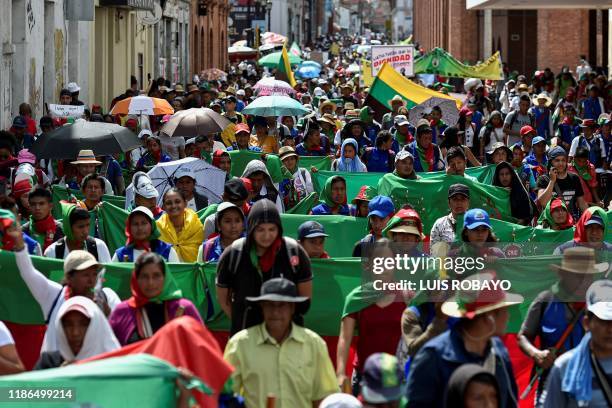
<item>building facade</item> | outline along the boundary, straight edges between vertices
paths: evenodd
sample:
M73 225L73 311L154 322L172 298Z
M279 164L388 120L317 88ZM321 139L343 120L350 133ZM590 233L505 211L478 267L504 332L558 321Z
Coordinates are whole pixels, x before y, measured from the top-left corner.
M503 62L507 63L510 70L515 70L530 75L536 70L549 67L555 72L559 72L563 66L569 66L573 71L578 64L581 55L585 55L592 67L599 66L607 67L609 63L609 50L610 14L608 9L591 10L578 8L566 9L533 9L529 10L507 9L480 10L474 9L466 9L466 0L413 0L413 11L414 41L426 50L436 47L442 47L459 60L473 63L486 58L496 51L500 51Z
M191 5L189 0L166 0L163 10L161 12L161 19L154 24L154 70L156 78L163 77L170 81L173 84L180 83L185 84L190 81L189 50L189 21Z
M228 64L227 47L228 49L228 37L227 33L230 5L228 0L191 0L189 48L190 52L190 69L192 74L197 74L204 69L213 68L226 69Z

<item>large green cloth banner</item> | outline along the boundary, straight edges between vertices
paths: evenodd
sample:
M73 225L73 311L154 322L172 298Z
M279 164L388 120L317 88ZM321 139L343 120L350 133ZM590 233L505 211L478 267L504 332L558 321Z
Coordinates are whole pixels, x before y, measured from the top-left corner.
M262 153L240 150L242 151L229 151L232 163L230 172L232 176L241 177L242 174L248 163L253 160L260 160L262 157ZM331 166L331 160L329 156L319 157L299 156L298 166L309 170L313 167L319 170L330 170ZM266 166L274 182L280 182L283 178L281 170L281 162L277 155L269 154L266 157Z
M322 335L337 336L345 298L353 289L362 283L362 267L360 258L336 258L338 259L312 260L313 279L313 300L306 318L306 326ZM513 309L509 331L516 332L530 302L539 292L548 288L556 281L554 273L542 273L549 270L551 264L560 264L561 256L538 256L497 260L492 266L500 279L512 279L512 292L523 294L526 300L521 306ZM169 264L169 272L183 292L183 296L189 299L195 304L211 330L227 330L230 322L223 314L216 299L214 282L216 274L216 264ZM16 267L12 253L1 251L0 256L0 263L3 267L3 284L0 288L0 319L23 324L42 324L44 320L40 308L23 282ZM115 290L122 299L128 298L132 264L107 264L105 270L105 285ZM33 257L36 266L41 272L58 282L62 276L62 262L51 259ZM420 279L416 274L413 279Z
M103 407L139 407L160 408L176 406L176 381L180 376L178 369L167 362L148 354L136 354L97 361L86 364L71 364L64 367L29 372L16 375L0 377L0 386L4 389L3 396L8 397L7 392L10 388L23 390L34 389L47 390L62 389L72 394L63 394L64 398L54 400L34 399L15 399L11 402L3 398L2 406L12 408L37 408L42 406L68 408L80 406Z
M336 172L332 171L319 171L312 174L313 181L316 191L321 192L327 179L333 176L340 175L347 181L347 196L349 202L357 195L361 187L365 185L373 187L377 187L386 173L372 173L368 172L362 173ZM490 166L473 167L466 169L466 174L474 177L481 183L490 185L492 181L495 170L495 165L488 165ZM432 172L416 173L423 179L442 179L446 177L446 173L442 170L437 172Z
M66 186L54 185L51 187L52 193L52 199L53 205L52 214L55 219L62 219L60 201L68 201L74 198L81 200L83 199L82 191L69 189ZM109 203L121 208L125 208L125 196L104 195L101 201Z

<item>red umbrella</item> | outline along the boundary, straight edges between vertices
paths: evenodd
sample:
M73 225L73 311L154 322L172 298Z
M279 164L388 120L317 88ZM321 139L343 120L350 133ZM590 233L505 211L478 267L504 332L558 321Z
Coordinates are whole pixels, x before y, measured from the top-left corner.
M217 407L219 394L233 370L232 366L223 359L223 353L216 340L204 325L189 316L183 316L173 319L160 329L150 338L98 356L79 362L91 361L132 354L147 353L164 360L177 367L187 368L213 390L213 396L208 396L198 391L194 394L201 407Z

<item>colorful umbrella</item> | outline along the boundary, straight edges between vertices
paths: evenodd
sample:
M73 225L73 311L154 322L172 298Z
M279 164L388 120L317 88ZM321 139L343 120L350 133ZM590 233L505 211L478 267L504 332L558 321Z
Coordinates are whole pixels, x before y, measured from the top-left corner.
M243 109L242 113L245 114L269 117L274 116L297 116L306 114L308 111L303 105L294 99L286 96L263 96L256 99L245 108Z
M131 150L142 145L140 139L130 130L119 125L101 122L89 122L78 118L73 124L66 124L39 138L35 141L30 151L40 159L72 159L76 158L80 150L91 149L98 156L110 155Z
M207 81L222 80L222 79L227 77L227 73L217 68L211 68L201 71L200 76L199 74L200 79L203 79Z
M265 77L256 83L253 88L257 93L258 96L281 95L286 95L295 94L295 90L287 82L275 79L275 77Z
M454 100L432 97L415 106L409 110L408 118L411 123L415 125L423 116L424 114L429 113L434 106L439 106L442 112L442 119L447 125L452 126L456 124L459 118L459 112Z
M258 65L265 66L273 68L277 67L281 63L282 57L282 52L274 52L263 57L258 60ZM293 64L298 64L302 62L301 58L292 54L288 54L290 64L295 65Z
M214 133L222 132L231 122L211 109L207 108L193 108L180 111L171 117L169 121L164 124L160 131L165 134L171 137L176 136L195 137L201 135L206 135Z
M174 110L167 100L159 98L154 98L144 95L133 97L124 99L116 103L110 113L112 115L125 115L129 114L138 115L160 115L173 114Z

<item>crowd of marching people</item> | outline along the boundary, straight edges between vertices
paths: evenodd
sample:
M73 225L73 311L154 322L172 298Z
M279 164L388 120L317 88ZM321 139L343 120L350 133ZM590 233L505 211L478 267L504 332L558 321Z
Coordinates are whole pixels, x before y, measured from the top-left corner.
M506 71L503 81L466 80L457 115L452 122L438 105L425 110L416 120L409 120L410 109L400 94L388 101L389 110L381 113L368 104L368 89L361 86L358 75L347 70L347 56L325 63L320 78L297 81L292 95L309 112L300 116L253 116L241 112L259 97L253 88L264 72L243 62L222 79L175 85L162 77L150 84L148 96L167 100L177 113L190 108L210 108L231 123L221 132L189 138L165 135L161 129L173 116L109 115L112 105L138 94L137 84L113 100L108 110L97 104L85 109L87 121L119 124L139 136L140 148L103 157L84 147L72 160L39 159L30 151L34 143L72 121L44 116L36 122L28 105L23 103L9 130L0 132L0 230L2 251L13 251L19 274L44 314L47 327L35 370L58 368L150 338L172 320L188 315L205 326L207 318L170 277L168 263L217 263L216 282L210 294L231 323L223 357L234 369L229 393L235 403L264 408L271 393L276 396L276 407L518 407L520 394L509 351L502 339L507 329L510 307L526 301L518 294L495 290L469 298L460 294L417 302L414 292L372 292L360 285L344 301L337 343L331 343L304 326L304 318L317 298L311 260L330 258L325 243L332 238L320 221L329 215L366 218L369 233L354 237L354 250L342 257L393 257L398 248L414 257L486 254L494 271L496 259L508 256L496 246L495 215L470 203L479 182L467 169L493 165L492 185L507 190L514 224L552 231L575 230L573 240L554 245L556 283L530 303L517 336L519 348L533 363L538 382L534 404L544 407L612 407L612 281L601 277L601 254L610 253L609 229L612 85L604 76L583 67L578 76L565 66L556 76L548 67L530 77ZM354 198L347 193L349 173L378 173L381 179L427 183L425 174L434 172L456 177L447 190L426 200L448 203L448 212L425 230L422 209L380 193L375 185L363 185ZM214 203L200 190L192 168L179 168L173 175L172 186L161 193L147 172L158 166L191 156L227 173L220 202ZM109 196L125 196L131 191L123 246L109 251L97 213ZM99 276L104 263L133 263L129 298L121 299ZM9 330L0 321L0 376L25 371ZM313 217L288 235L280 218L315 193L317 198L308 213ZM33 255L63 260L63 280L57 282L36 269ZM315 182L317 168L300 166L305 157L329 157L332 176L319 188ZM230 174L235 151L257 153L238 178ZM82 105L76 83L61 91L59 104ZM275 156L281 161L282 181L275 182L266 166ZM74 192L69 200L54 201L53 187L66 187ZM440 78L429 88L446 94L449 86ZM479 277L496 281L494 272ZM179 405L190 405L181 396Z

